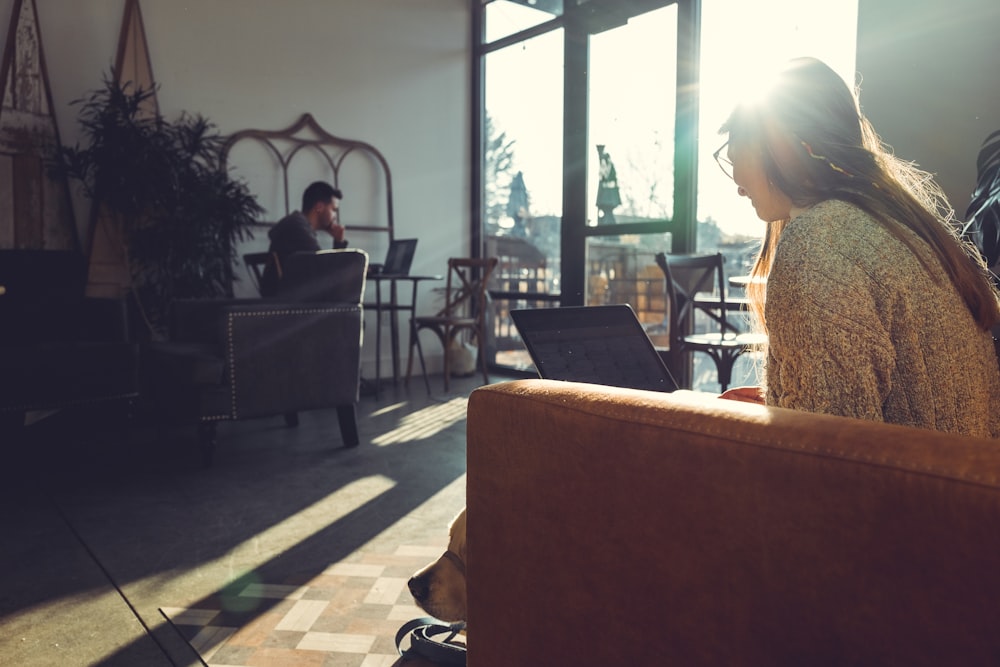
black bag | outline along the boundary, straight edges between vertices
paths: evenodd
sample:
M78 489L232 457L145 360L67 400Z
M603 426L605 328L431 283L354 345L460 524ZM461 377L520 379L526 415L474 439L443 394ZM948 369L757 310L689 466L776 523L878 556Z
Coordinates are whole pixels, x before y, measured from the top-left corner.
M419 656L436 664L458 667L466 667L466 648L464 644L452 641L459 632L465 629L465 622L448 625L428 616L407 622L398 630L395 640L397 651L402 657ZM404 650L402 645L405 638L409 638L409 647ZM450 633L444 640L434 638L445 633Z
M989 135L984 142L977 159L977 185L966 213L966 222L962 229L962 237L971 241L978 248L988 267L994 266L1000 259L1000 129Z

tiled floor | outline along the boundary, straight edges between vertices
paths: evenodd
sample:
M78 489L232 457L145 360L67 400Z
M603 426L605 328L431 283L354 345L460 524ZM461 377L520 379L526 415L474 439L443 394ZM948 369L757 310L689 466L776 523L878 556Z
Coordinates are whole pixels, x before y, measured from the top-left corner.
M208 664L235 667L290 664L303 665L360 665L364 667L389 667L397 658L393 637L400 626L408 620L425 615L413 604L405 583L413 572L438 556L443 548L438 537L429 545L401 545L392 553L362 552L353 559L332 564L319 575L306 582L270 583L248 582L242 589L233 591L234 599L199 608L166 608L160 609L188 640Z
M299 428L286 428L281 418L222 424L214 468L203 469L191 429L118 428L119 415L102 411L57 414L30 427L24 440L1 442L0 491L4 534L0 548L0 665L36 666L307 665L372 667L392 664L394 631L417 612L405 588L405 578L444 549L448 524L465 502L465 398L482 380L456 380L447 396L441 392L440 378L432 378L435 394L428 397L420 381L362 399L358 412L362 446L342 449L334 411L302 413Z

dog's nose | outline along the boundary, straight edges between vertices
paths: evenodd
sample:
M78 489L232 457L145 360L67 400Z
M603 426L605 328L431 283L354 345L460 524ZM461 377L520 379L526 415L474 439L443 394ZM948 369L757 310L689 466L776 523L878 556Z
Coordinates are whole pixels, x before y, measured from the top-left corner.
M409 579L408 583L408 587L414 599L418 601L426 599L429 593L429 585L427 579L421 576L414 576Z

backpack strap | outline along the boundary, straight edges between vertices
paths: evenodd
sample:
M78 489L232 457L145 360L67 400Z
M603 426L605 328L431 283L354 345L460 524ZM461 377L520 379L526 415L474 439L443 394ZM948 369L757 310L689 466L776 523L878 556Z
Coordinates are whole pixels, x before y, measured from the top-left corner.
M465 623L445 624L438 620L430 617L422 617L407 622L398 630L395 639L397 651L401 657L409 657L418 656L439 664L457 667L466 667L466 647L451 641L456 634L465 628ZM410 646L404 650L401 645L408 636ZM442 640L434 638L445 633L451 633Z

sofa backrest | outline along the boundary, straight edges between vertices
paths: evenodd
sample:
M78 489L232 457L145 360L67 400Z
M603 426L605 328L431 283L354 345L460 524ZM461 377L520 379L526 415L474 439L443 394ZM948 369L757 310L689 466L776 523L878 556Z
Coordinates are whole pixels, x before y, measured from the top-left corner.
M495 384L472 392L468 414L468 611L470 667L522 664L615 665L882 665L996 664L1000 653L1000 443L878 423L750 405L682 392L666 394L539 380Z

